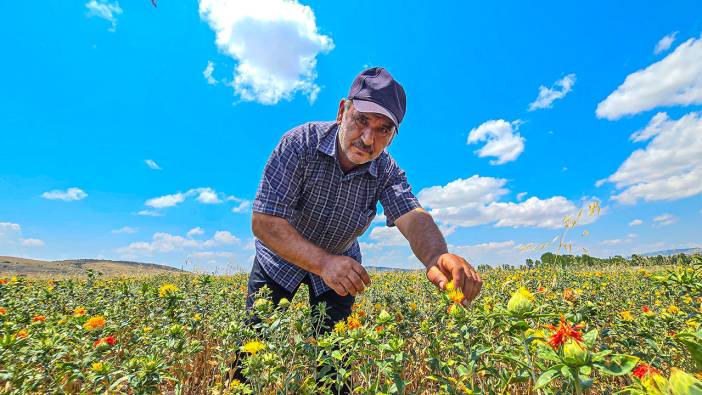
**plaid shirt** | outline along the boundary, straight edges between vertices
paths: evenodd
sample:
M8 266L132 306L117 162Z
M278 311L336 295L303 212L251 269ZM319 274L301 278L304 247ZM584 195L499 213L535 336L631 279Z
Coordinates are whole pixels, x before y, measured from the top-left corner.
M404 172L385 150L372 162L355 167L348 174L343 173L336 157L337 124L333 122L311 122L299 126L285 133L268 160L252 207L253 211L277 216L285 219L306 239L332 254L352 257L360 263L362 259L357 238L367 230L376 213L377 201L382 203L388 226L394 226L394 221L405 213L421 206L411 191ZM256 258L271 278L290 292L294 291L306 276L310 277L315 296L331 290L321 278L283 259L256 238Z

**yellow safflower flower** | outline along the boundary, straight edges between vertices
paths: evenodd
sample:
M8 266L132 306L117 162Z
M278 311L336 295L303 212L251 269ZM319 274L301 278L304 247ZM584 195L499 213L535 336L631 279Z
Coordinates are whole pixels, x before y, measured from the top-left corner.
M665 310L670 314L678 314L680 313L680 309L676 306L675 305L671 305Z
M621 311L620 314L621 319L625 321L633 321L634 319L634 317L630 311Z
M73 312L73 316L76 317L82 317L87 314L87 311L85 307L82 306L76 307Z
M244 346L240 347L242 351L250 354L253 355L265 348L265 344L257 340L247 342Z
M176 285L170 283L166 283L161 286L159 290L159 297L164 298L170 296L176 292L178 291L178 289Z

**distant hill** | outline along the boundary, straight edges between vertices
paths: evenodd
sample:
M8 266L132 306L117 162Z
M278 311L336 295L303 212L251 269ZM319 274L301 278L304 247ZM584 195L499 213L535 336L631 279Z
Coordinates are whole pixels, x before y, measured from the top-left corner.
M693 255L698 254L702 254L702 248L687 248L685 249L678 249L664 250L651 252L640 254L642 256L648 257L661 255L662 256L670 256L680 254Z
M380 272L407 272L419 270L420 269L409 269L395 268L379 266L364 266L364 267L367 271Z
M18 275L44 277L49 276L64 276L85 275L89 269L107 276L126 275L149 275L165 273L174 273L183 272L182 270L167 266L148 263L125 261L117 261L93 259L80 259L56 261L47 261L5 256L0 256L0 276Z

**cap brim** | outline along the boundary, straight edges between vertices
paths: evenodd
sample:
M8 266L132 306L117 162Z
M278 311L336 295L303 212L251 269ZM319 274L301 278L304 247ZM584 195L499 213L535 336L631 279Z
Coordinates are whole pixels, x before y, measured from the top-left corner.
M355 109L360 112L367 113L375 113L383 115L389 118L394 124L396 128L396 131L399 131L399 126L397 121L390 111L387 110L383 107L373 102L357 99L352 99Z

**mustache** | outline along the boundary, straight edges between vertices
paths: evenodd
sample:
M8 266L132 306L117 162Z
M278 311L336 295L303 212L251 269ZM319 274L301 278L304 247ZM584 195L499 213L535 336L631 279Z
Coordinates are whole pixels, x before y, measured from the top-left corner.
M352 145L370 154L371 152L372 154L372 146L368 145L366 145L360 140L358 140L354 142L353 141Z

